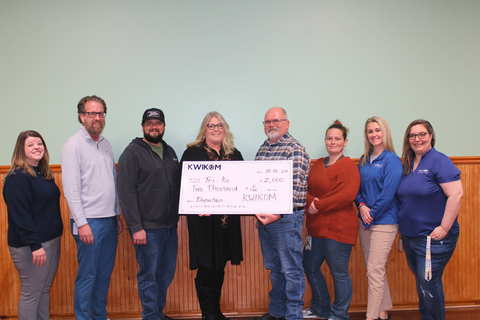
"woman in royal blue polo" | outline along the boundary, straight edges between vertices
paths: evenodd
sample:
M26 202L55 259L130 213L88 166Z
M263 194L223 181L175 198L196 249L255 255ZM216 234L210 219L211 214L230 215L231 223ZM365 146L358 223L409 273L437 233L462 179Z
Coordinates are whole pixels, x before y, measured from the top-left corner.
M368 298L366 320L389 319L388 310L392 309L392 303L387 279L386 266L387 260L398 231L398 217L399 203L395 196L399 184L402 176L402 164L394 149L391 132L388 123L381 117L375 116L368 119L365 124L364 133L365 150L364 155L360 158L358 166L361 178L360 188L356 200L359 211L358 216L361 220L359 231L361 244L367 270L368 286Z
M408 127L405 134L403 148L404 170L402 179L397 191L397 195L400 205L398 216L399 220L399 230L402 235L403 243L408 264L415 276L419 300L419 310L422 315L422 319L445 320L445 305L442 280L443 272L455 249L459 235L458 213L460 209L463 192L459 171L447 156L435 150L435 134L433 128L427 120L414 120Z

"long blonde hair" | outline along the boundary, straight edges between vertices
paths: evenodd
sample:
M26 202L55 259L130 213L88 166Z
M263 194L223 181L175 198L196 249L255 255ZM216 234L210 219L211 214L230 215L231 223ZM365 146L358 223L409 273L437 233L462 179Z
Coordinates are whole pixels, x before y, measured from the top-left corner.
M360 161L360 166L362 166L368 161L369 163L371 153L373 150L373 146L370 142L368 138L367 128L370 123L374 122L378 124L382 132L382 143L386 150L396 153L394 147L392 139L391 131L388 124L384 118L378 116L374 116L367 119L365 123L364 130L364 155Z
M187 143L187 148L193 146L201 146L205 141L205 133L207 129L207 125L212 117L218 118L224 127L225 133L224 138L222 141L222 148L226 155L233 154L235 148L233 140L233 134L230 132L228 123L227 123L222 115L216 111L208 112L204 118L201 124L199 133L197 136L196 140L188 144Z
M6 177L13 173L17 169L22 168L25 174L29 174L34 177L36 176L35 170L28 164L26 160L25 149L25 142L28 137L33 137L40 138L43 144L44 148L44 154L42 158L39 162L38 167L39 171L43 177L47 180L52 180L53 176L52 172L49 166L49 155L47 147L45 142L42 136L37 132L33 130L28 130L20 133L17 139L16 143L12 157L11 163L11 167L6 176Z

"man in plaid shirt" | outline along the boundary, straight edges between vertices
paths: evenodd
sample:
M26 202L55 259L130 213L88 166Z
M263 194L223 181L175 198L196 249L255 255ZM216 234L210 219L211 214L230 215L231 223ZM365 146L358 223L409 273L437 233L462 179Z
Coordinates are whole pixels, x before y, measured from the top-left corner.
M301 236L306 200L308 174L310 167L310 158L304 147L288 133L289 123L286 112L283 108L274 107L268 110L265 116L264 129L268 138L260 147L254 160L293 160L293 214L256 214L259 221L258 229L264 263L266 269L270 270L272 289L269 294L270 300L268 312L262 316L252 318L252 320L303 320L302 309L304 304L303 297L305 289L305 278L302 264L303 254L302 248L303 240Z

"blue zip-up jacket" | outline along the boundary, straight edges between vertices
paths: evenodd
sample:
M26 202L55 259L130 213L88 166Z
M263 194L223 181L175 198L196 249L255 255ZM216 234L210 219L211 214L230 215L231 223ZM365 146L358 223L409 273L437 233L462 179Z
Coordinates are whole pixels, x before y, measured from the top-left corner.
M361 181L359 192L356 199L357 205L362 202L371 210L370 215L374 220L371 224L377 225L394 224L398 223L399 202L395 196L396 191L400 183L403 172L403 168L399 157L393 152L385 150L370 164L367 160L363 166L358 166L360 171ZM370 224L363 224L367 229L370 228Z

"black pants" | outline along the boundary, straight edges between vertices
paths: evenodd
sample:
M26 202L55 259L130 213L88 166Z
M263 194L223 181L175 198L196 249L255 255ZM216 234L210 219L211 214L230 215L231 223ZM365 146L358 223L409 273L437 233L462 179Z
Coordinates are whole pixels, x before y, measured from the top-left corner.
M202 318L210 320L224 318L220 310L220 302L221 294L224 278L224 265L222 269L215 269L199 266L195 283L197 295L202 313Z

